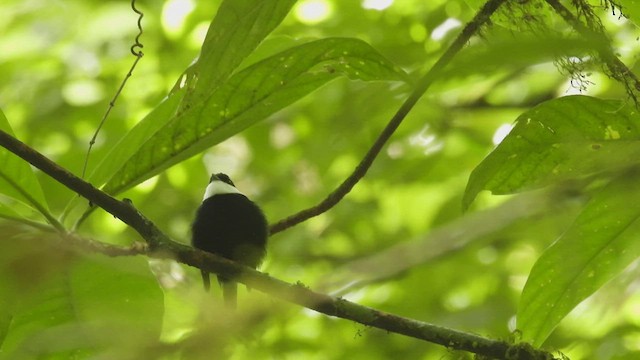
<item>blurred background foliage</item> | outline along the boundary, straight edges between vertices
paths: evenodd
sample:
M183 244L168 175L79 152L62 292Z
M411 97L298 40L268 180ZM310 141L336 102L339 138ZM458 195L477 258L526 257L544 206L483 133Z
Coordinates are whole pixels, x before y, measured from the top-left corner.
M468 212L489 211L486 221L496 226L489 231L466 227L460 201L470 172L502 138L520 113L541 101L578 92L605 98L625 98L625 88L603 74L597 66L585 65L583 82L555 65L551 56L532 57L525 54L545 42L532 36L548 30L570 32L569 28L545 6L519 13L507 9L459 56L468 67L451 68L413 109L367 174L344 200L331 211L272 237L262 270L286 281L303 283L366 305L427 322L501 339L511 339L519 294L537 257L573 221L582 200L579 196L550 197L517 219L489 212L505 204L506 197L480 196ZM318 202L350 174L409 91L405 84L352 82L340 78L257 125L137 186L125 194L142 212L178 241L189 242L189 226L211 172L227 172L244 192L262 206L271 223ZM137 32L135 15L127 1L71 0L67 1L4 0L0 7L0 105L19 138L78 175L81 171L88 143L111 99L134 59L128 50ZM170 262L152 261L151 265L165 294L161 343L148 338L122 346L131 358L330 359L468 359L469 355L315 313L277 301L255 291L241 294L242 315L232 320L224 313L217 295L202 292L198 271ZM335 36L360 38L415 77L427 71L477 9L476 2L433 0L301 0L262 47L266 53L284 43ZM88 168L95 166L108 150L167 94L185 68L193 61L220 1L172 0L138 2L144 14L144 55L97 139ZM549 350L560 350L572 359L635 359L640 353L640 302L637 263L572 312L545 344ZM631 21L592 1L622 60L638 74L639 30ZM128 245L140 238L110 215L97 210L78 230L81 234L109 243ZM40 173L40 181L53 214L62 214L73 193ZM424 259L396 272L392 266L407 261L387 249L416 243ZM104 343L120 343L122 334L105 330ZM428 235L445 226L448 237L445 244ZM516 36L532 34L530 43ZM365 261L379 255L380 263ZM351 271L360 260L365 266ZM64 219L69 226L77 219Z

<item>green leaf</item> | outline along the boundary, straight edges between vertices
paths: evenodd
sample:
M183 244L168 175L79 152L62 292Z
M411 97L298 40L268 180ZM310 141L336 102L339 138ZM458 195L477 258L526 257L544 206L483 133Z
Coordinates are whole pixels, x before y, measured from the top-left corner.
M5 149L0 147L0 187L0 193L14 199L22 202L32 207L46 216L48 215L47 204L41 187L29 164L24 160ZM3 112L0 109L0 129L13 136L14 135L9 123Z
M90 175L89 180L94 186L102 186L119 168L123 166L149 138L170 121L176 113L177 109L185 94L185 89L178 89L166 98L118 142Z
M220 142L256 123L313 91L338 76L367 81L380 80L404 81L407 75L364 42L356 39L340 38L329 38L294 47L263 60L237 73L205 102L178 114L161 129L150 137L113 177L105 187L106 192L117 193L143 181L163 170Z
M28 225L37 228L45 230L51 230L53 229L51 225L38 221L33 220L27 216L23 215L21 211L17 211L16 208L22 207L20 203L11 202L6 204L2 203L3 198L0 198L0 220L4 219L16 223L20 223ZM25 205L25 209L23 210L27 210Z
M118 169L122 167L141 146L174 116L186 92L184 88L173 91L154 109L148 114L111 149L98 165L88 178L88 181L97 187L103 185ZM65 209L65 214L69 213L81 202L86 201L83 197L74 196L68 203Z
M129 329L129 333L122 335L155 339L159 336L162 326L162 321L164 310L163 294L155 276L150 270L147 259L143 257L119 257L115 258L97 255L84 258L74 264L73 270L69 275L69 284L73 290L72 296L79 318L84 322L95 325ZM128 338L127 342L136 341Z
M517 318L518 329L522 331L524 340L531 341L536 346L541 345L558 323L577 305L614 277L619 274L640 255L640 243L638 239L640 232L640 207L634 205L640 203L640 177L637 172L625 174L613 180L592 198L575 221L561 238L542 254L533 267L521 296Z
M124 358L128 347L156 340L161 332L163 313L163 295L145 259L140 257L108 258L104 256L79 256L60 247L58 242L38 233L30 238L22 234L11 238L11 246L0 254L0 290L2 294L0 319L11 317L11 322L0 351L6 359L47 358L87 358L108 349L110 353L104 358ZM119 344L115 349L112 344Z
M155 109L149 114L113 148L89 177L89 181L96 186L104 184L124 163L128 161L138 148L152 136L174 116L176 111L181 112L202 102L202 97L207 97L216 89L221 86L236 68L282 20L296 0L268 0L257 2L250 0L233 0L223 2L211 24L203 44L200 57L196 63L186 71L188 75L182 88L176 89ZM193 90L187 95L187 89Z
M0 202L0 218L10 218L8 219L20 217L19 216L19 214L13 210L11 206Z
M186 86L194 91L187 96L183 109L192 105L193 99L198 103L202 97L207 97L216 89L221 86L242 61L250 54L267 35L277 27L288 13L297 0L226 0L221 4L204 40L200 56L186 80Z
M6 307L2 300L0 300L0 304L3 305L2 310L0 310L0 350L2 347L2 345L8 333L12 318L11 314L5 311Z
M632 105L626 105L619 101L603 100L585 96L567 96L542 103L518 117L515 126L506 138L472 172L464 195L463 206L467 207L481 190L489 190L494 194L507 194L548 185L562 180L573 179L609 170L626 167L637 163L640 155L640 133L638 113Z

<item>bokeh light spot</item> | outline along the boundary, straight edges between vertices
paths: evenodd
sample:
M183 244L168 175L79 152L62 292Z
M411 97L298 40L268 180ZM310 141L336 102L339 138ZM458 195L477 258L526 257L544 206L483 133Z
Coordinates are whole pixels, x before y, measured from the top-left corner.
M504 139L510 132L512 130L513 126L512 124L502 124L495 132L492 138L493 145L497 145L501 143Z
M183 30L186 18L193 10L195 6L192 0L168 0L164 6L162 14L162 25L168 35L172 35L174 36L180 34Z
M381 11L387 8L392 5L394 1L392 0L363 0L362 5L363 9L369 9Z
M79 80L67 83L62 87L62 96L68 104L75 106L84 106L93 104L103 99L104 93L102 86L99 82L89 79L84 80Z
M301 22L307 24L314 24L319 23L325 20L330 17L333 12L332 4L324 0L308 0L300 2L295 8L294 13L296 18Z

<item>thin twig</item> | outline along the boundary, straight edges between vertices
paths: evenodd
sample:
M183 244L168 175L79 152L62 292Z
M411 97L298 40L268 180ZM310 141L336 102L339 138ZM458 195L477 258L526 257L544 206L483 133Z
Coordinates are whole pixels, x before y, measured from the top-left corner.
M466 26L447 50L432 67L418 82L414 90L401 106L392 118L350 176L345 179L337 188L318 204L294 214L271 225L270 230L271 235L275 234L321 214L329 210L345 197L357 183L366 173L381 150L407 115L445 67L464 46L469 40L490 17L505 0L489 0Z
M51 225L32 220L20 217L12 216L4 214L0 214L0 219L5 219L15 223L23 224L39 230L45 232L54 232L59 231Z
M144 14L135 7L135 0L131 0L131 6L134 12L139 15L137 22L137 26L139 31L135 38L134 43L131 47L130 51L136 58L111 101L109 102L108 107L100 122L89 143L89 146L86 154L82 172L82 178L85 178L87 168L91 151L94 144L101 129L105 123L118 98L132 74L138 63L145 54L139 49L143 48L143 44L139 42L140 37L143 33L143 29L141 23Z
M33 197L30 193L26 192L23 188L10 178L6 176L0 171L0 177L4 180L19 193L39 212L44 216L49 223L57 232L62 233L66 233L66 229L49 211L49 210Z

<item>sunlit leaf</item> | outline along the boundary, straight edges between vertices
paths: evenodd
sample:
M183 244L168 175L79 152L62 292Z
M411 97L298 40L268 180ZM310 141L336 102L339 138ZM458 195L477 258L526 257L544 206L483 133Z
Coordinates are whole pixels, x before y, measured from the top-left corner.
M88 181L95 186L99 187L105 183L123 164L127 162L140 146L146 142L154 133L168 122L175 114L179 105L185 94L185 89L176 89L154 109L148 114L130 131L119 141L112 148L89 176ZM75 196L67 205L65 212L69 212L81 201L85 201L83 197Z
M88 181L95 186L99 187L105 183L115 172L125 164L142 144L150 138L171 119L176 112L181 101L184 97L185 89L176 89L146 116L113 147L102 160L88 178ZM79 196L74 196L68 204L64 212L68 213L81 202L86 200Z
M481 190L489 190L494 194L506 194L547 185L563 180L576 178L600 172L637 164L640 154L640 129L638 113L632 105L617 101L604 100L585 96L570 96L544 102L519 116L514 127L507 137L472 171L462 203L467 207Z
M572 225L560 239L544 252L534 265L524 289L520 301L517 319L518 329L522 332L524 339L538 345L542 344L559 322L578 304L596 291L605 283L620 273L640 255L640 206L640 177L637 172L624 174L613 181L593 197Z
M24 160L18 157L0 146L0 193L7 196L22 202L41 212L47 212L47 204L41 187L29 164ZM13 132L4 114L0 109L0 129L13 136Z
M227 79L236 68L257 46L284 18L297 0L266 0L262 1L248 0L226 0L221 4L215 17L210 26L202 47L200 56L187 79L187 87L194 90L187 97L183 108L192 106L191 102L199 102L201 97L207 97Z
M289 36L273 34L267 38L250 54L238 66L237 70L242 70L249 66L283 51L298 46L317 40L319 38L294 38Z
M368 81L379 80L406 81L406 74L361 40L342 38L329 38L302 45L279 53L244 69L235 75L202 104L178 114L145 142L114 176L105 187L105 192L118 193L154 175L168 167L222 141L256 123L313 91L338 76L345 76L351 79Z
M114 146L92 173L88 180L95 186L100 186L106 182L119 168L123 166L140 147L154 134L171 120L184 96L185 90L179 89L174 92L146 116Z
M148 115L112 149L88 179L97 187L105 183L132 155L140 146L152 136L174 116L177 110L180 113L199 104L225 81L235 69L281 21L289 11L295 0L269 0L257 2L250 0L234 0L222 2L206 36L199 59L188 71L182 88L174 90L161 104ZM185 98L188 89L192 90Z

